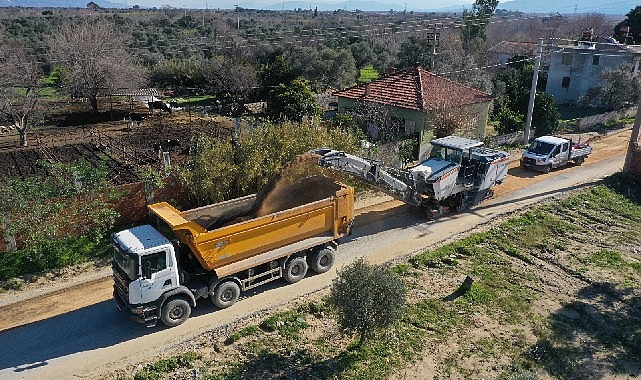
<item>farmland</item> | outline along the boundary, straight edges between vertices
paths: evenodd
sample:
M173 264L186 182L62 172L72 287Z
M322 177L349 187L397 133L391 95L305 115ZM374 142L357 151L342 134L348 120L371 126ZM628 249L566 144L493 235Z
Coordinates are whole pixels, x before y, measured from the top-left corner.
M113 104L114 110L102 112L96 115L86 110L87 106L84 102L71 103L65 101L56 114L52 114L50 120L51 125L34 131L31 136L32 144L27 148L17 148L17 132L10 132L0 135L0 175L25 177L25 176L46 174L40 160L50 160L65 163L83 159L95 166L103 165L108 169L110 179L118 185L138 181L141 168L147 165L160 169L162 162L154 146L170 140L178 141L181 145L170 150L172 162L178 163L185 159L191 137L198 133L203 133L216 136L230 136L230 121L221 118L205 117L197 113L190 118L187 111L177 111L172 115L151 115L144 106L134 110L146 116L145 121L138 125L131 125L127 119L129 105L124 103Z

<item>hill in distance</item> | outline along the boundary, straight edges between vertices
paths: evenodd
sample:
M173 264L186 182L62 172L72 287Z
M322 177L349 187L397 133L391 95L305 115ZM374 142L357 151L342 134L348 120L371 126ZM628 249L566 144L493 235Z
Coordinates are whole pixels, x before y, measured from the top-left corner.
M400 2L389 2L385 0L355 0L343 1L329 0L313 3L302 0L286 0L279 2L275 1L267 6L264 1L254 0L248 0L240 6L247 9L286 10L316 8L320 11L331 11L347 8L348 12L355 10L384 12L392 10L397 11L408 11L429 12L436 11L459 12L465 9L472 9L472 4L444 7L439 7L432 2L428 4L421 2L413 2L409 4ZM593 0L589 1L573 0L508 0L499 2L497 9L545 14L556 13L567 14L578 13L582 14L591 13L597 13L617 15L625 15L639 4L639 0ZM74 8L84 8L91 0L0 0L0 7L23 7L44 8L51 7ZM103 8L131 8L135 0L126 1L118 0L92 0ZM232 0L221 0L216 2L210 1L211 8L233 9L239 2ZM193 3L194 0L183 0L185 4ZM162 7L163 2L159 1L157 7ZM151 7L141 4L142 9ZM185 6L175 6L180 8Z

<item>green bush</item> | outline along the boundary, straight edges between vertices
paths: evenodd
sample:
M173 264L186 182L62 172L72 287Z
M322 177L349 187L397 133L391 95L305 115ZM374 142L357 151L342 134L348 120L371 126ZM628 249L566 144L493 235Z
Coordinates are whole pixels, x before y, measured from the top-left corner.
M353 131L340 128L328 128L317 122L310 121L301 123L287 122L280 124L266 123L253 127L251 131L245 129L232 141L228 139L217 139L203 135L198 136L192 144L188 161L179 174L196 199L202 204L220 201L260 192L273 176L298 156L315 148L326 147L351 152L356 151L360 146L358 134Z
M363 259L359 259L340 270L337 277L333 282L329 299L329 303L337 315L339 328L344 332L359 333L359 345L363 344L367 338L371 337L375 330L391 326L403 315L406 299L407 289L404 281L400 276L384 267L365 263Z
M100 167L96 168L82 160L72 164L44 163L48 174L46 177L35 176L26 178L8 178L0 179L0 223L5 237L13 238L17 244L17 252L6 252L0 256L0 281L5 281L13 277L44 271L82 262L100 256L108 242L105 237L113 226L118 213L113 209L113 203L121 195L106 178L106 168Z

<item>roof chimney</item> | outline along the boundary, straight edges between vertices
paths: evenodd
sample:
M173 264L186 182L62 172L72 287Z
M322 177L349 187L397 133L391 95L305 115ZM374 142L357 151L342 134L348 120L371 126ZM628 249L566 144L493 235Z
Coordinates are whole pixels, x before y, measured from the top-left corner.
M365 94L364 96L366 97L370 95L370 83L367 83L365 86Z

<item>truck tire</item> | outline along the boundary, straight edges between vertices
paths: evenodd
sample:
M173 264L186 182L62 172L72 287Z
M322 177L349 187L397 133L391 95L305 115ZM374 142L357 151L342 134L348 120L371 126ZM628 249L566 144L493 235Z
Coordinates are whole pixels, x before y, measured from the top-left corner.
M307 272L308 266L306 261L304 257L296 256L298 257L291 258L287 263L284 270L283 277L286 281L290 283L294 283L299 281L304 278Z
M333 247L326 247L313 253L310 259L310 265L313 271L317 273L324 273L328 271L333 265L335 260L335 255Z
M185 299L181 298L173 298L166 301L163 305L161 309L161 319L164 324L169 327L177 326L183 323L190 316L191 312L191 306Z
M584 157L577 157L574 161L575 164L578 165L582 165L584 161Z
M552 169L552 166L549 164L547 165L543 168L543 172L546 173L550 173Z
M211 296L212 301L216 307L222 309L227 308L233 305L238 299L240 295L240 288L236 282L231 280L228 280L223 282L216 286L215 290Z

